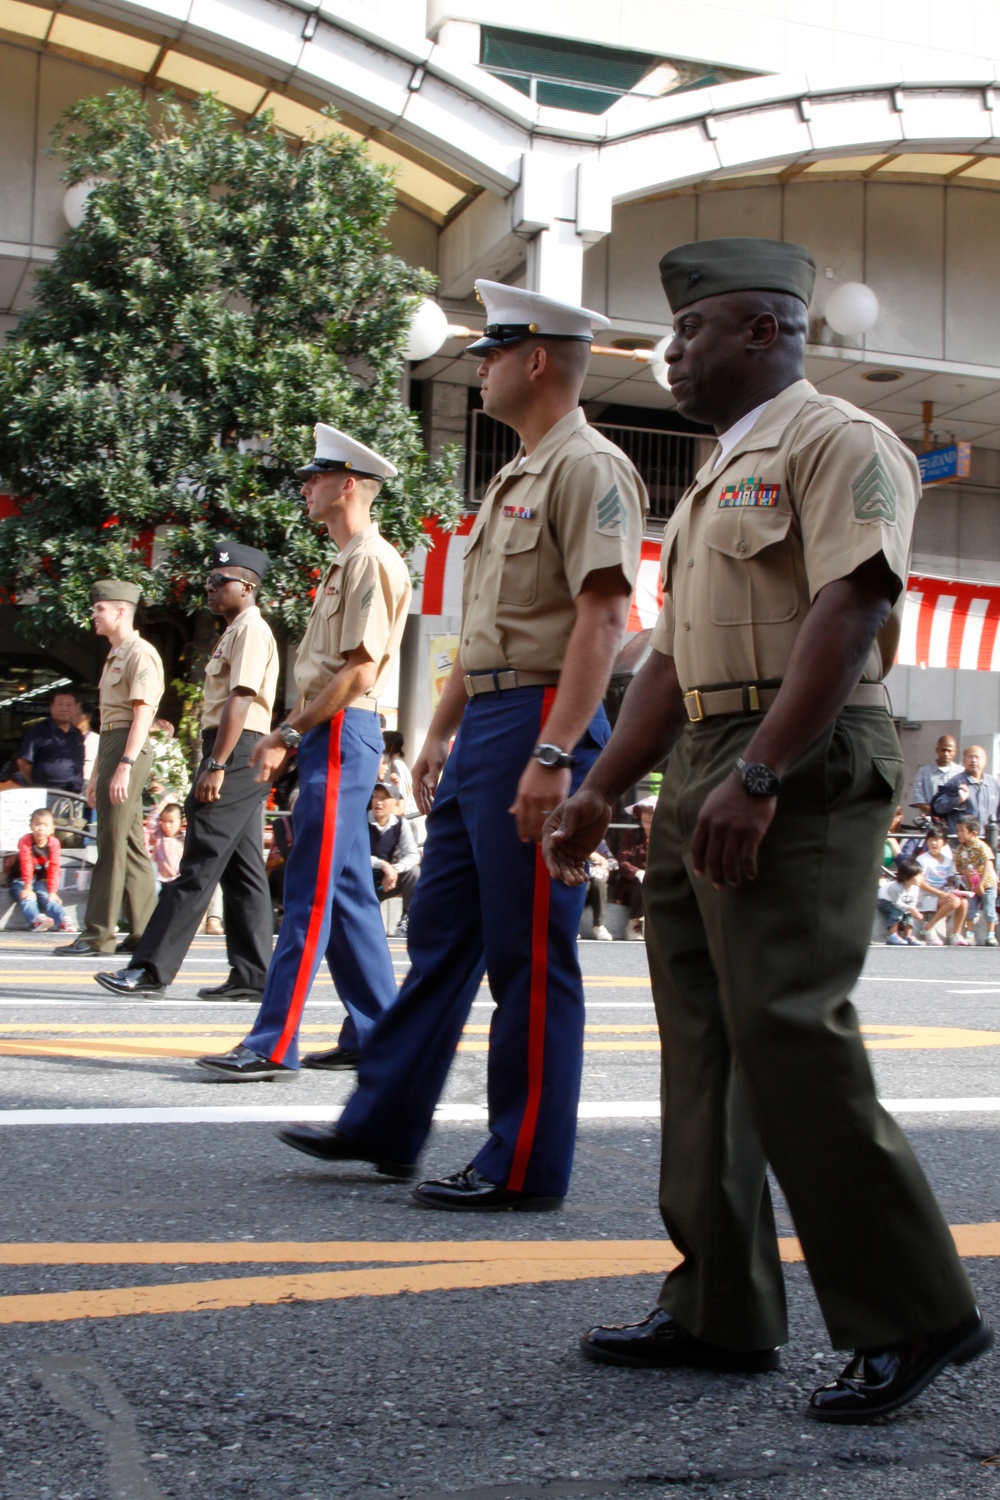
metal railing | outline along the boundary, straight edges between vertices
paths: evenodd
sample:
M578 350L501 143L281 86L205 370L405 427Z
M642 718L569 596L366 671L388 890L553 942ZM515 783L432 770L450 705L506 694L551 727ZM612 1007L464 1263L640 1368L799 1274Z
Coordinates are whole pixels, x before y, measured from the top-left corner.
M699 438L694 435L609 423L594 422L593 427L625 452L646 484L650 500L650 519L667 520L697 471ZM470 414L469 457L467 468L467 500L474 505L481 501L494 474L515 456L520 442L513 429L493 419L477 407Z

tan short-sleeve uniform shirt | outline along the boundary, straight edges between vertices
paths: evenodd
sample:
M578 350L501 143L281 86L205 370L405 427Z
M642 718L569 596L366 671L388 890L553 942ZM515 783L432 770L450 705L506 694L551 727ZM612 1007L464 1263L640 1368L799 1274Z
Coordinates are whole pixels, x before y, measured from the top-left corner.
M590 572L618 567L633 587L641 554L643 523L649 501L642 481L625 454L588 425L579 407L551 428L528 459L522 451L493 478L467 542L463 580L462 664L466 673L510 668L526 672L559 672L576 616L574 602Z
M347 653L362 646L378 669L371 689L351 705L376 710L378 697L385 691L406 620L412 589L406 565L394 547L380 536L376 523L354 536L332 562L318 588L310 618L296 657L295 674L296 688L303 699L313 699L346 662Z
M206 668L201 726L203 730L218 727L226 701L235 689L244 689L254 694L245 722L245 731L269 734L279 669L278 651L274 636L256 606L251 606L236 617L219 639Z
M155 648L136 634L109 652L99 683L100 730L130 726L134 718L133 702L140 702L151 705L156 711L164 691L164 676L161 658Z
M887 426L847 402L820 394L804 379L784 389L766 408L753 427L713 473L711 457L680 502L665 531L661 559L665 603L652 635L653 648L674 658L682 690L782 678L794 641L819 590L881 553L902 587L893 612L875 641L861 677L879 682L892 664L898 645L914 521L921 487L915 458Z

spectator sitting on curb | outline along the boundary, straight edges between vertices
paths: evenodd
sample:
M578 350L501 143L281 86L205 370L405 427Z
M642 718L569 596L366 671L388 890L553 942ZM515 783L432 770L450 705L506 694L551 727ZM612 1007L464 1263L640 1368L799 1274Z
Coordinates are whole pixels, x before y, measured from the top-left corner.
M61 869L61 843L55 836L53 815L48 809L40 808L33 812L30 819L30 831L19 839L15 877L11 881L11 888L27 924L33 931L48 931L55 926L62 931L75 933L76 929L68 919L58 894Z
M373 790L368 817L372 866L376 892L380 903L392 896L401 896L403 904L403 913L394 935L403 936L407 931L409 906L419 875L420 856L412 830L407 820L392 810L397 804L397 788L387 783L379 782Z
M923 882L919 904L921 912L925 917L925 925L922 936L926 944L933 946L943 945L943 940L937 929L938 922L943 921L946 931L948 916L953 918L952 935L961 934L967 917L968 903L964 896L952 889L957 881L954 858L948 844L943 826L937 824L927 832L923 851L915 855L922 872Z
M642 889L648 852L650 831L657 800L656 796L647 796L626 807L625 811L634 817L638 827L623 834L618 849L618 870L615 899L620 904L628 904L629 918L626 931L626 940L641 941L644 936L644 913Z
M589 877L585 905L591 909L593 916L592 938L598 941L613 941L613 935L605 925L605 921L608 885L610 875L618 867L605 840L589 855Z
M184 849L184 838L182 833L183 811L180 805L173 801L168 801L159 810L156 830L152 839L150 854L159 887L177 878Z
M956 836L959 844L955 854L956 871L963 886L971 895L966 922L966 937L955 937L952 941L960 946L975 942L974 925L980 906L987 925L986 946L998 946L996 930L997 877L993 853L989 846L980 836L981 829L978 820L970 815L964 815L957 819Z
M918 945L918 941L913 935L913 924L918 915L919 892L922 884L921 866L914 860L900 860L896 866L897 879L891 880L881 887L877 903L878 909L887 922L886 944L891 946Z

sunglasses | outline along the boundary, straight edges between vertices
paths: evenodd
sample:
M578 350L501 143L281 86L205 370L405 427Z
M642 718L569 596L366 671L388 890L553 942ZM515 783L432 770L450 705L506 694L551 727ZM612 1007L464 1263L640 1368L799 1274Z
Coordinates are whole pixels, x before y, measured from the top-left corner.
M217 590L221 588L228 583L245 583L245 580L227 575L223 575L219 573L213 573L208 576L206 581L207 587Z

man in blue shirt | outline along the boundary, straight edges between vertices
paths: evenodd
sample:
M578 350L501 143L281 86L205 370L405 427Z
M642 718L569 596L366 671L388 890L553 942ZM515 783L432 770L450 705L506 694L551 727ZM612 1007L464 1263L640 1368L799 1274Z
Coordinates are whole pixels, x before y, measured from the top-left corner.
M83 792L84 738L72 722L79 708L79 701L73 689L60 688L53 692L50 701L50 717L39 721L29 728L23 739L18 756L18 769L29 785L77 793Z
M1000 808L1000 782L986 771L987 757L983 746L971 745L963 753L964 770L942 786L932 798L931 808L933 816L946 819L951 833L956 832L957 818L968 815L975 817L984 833L988 824L997 822Z
M953 736L945 734L939 738L935 747L935 763L921 766L916 773L911 794L910 805L926 815L930 814L932 799L942 786L960 773L961 765L957 761L957 742Z

